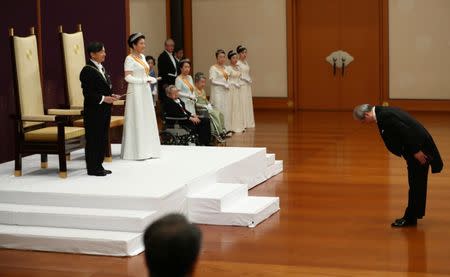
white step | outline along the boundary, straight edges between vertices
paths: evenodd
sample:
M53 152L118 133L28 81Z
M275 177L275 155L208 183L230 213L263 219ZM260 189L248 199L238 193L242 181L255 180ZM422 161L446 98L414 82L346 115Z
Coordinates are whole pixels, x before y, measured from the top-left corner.
M276 160L273 164L266 169L266 175L267 179L268 179L282 172L283 170L283 161L281 160Z
M228 207L237 201L248 196L248 186L245 184L221 183L216 183L211 185L205 189L201 191L194 193L188 195L188 210L193 212L214 211L220 211Z
M131 210L107 209L80 208L72 207L44 206L12 204L0 203L0 224L34 226L67 228L86 229L132 232L142 232L149 224L155 220L158 213L155 211Z
M201 224L226 225L243 226L254 227L267 218L279 210L279 197L257 197L249 196L249 197L239 200L232 206L219 212L189 212L189 219L193 222Z
M141 253L144 249L141 233L89 230L27 226L0 225L0 247L5 248L25 250L33 250L88 254L99 255L122 256L133 256Z
M275 154L271 153L268 153L266 154L267 166L270 166L274 164L275 160Z
M166 207L174 207L173 203L181 205L175 209L182 209L184 199L186 192L185 186L179 186L164 194L152 193L146 194L145 190L141 195L112 194L95 192L89 193L78 193L75 191L66 192L54 191L27 191L19 189L15 190L6 190L0 191L0 203L20 204L27 205L50 206L75 207L80 207L100 209L145 210L143 211L156 210L160 210ZM63 186L62 183L57 185Z

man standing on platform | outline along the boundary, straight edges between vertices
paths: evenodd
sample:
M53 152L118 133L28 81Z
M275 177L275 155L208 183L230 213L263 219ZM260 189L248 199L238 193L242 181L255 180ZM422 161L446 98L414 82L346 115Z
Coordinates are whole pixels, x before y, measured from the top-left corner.
M432 173L440 173L443 167L443 162L431 135L416 119L401 109L392 107L373 106L368 104L363 104L354 108L353 117L363 123L377 123L380 134L388 150L397 156L401 156L406 160L408 172L409 191L408 198L408 204L403 217L394 221L391 226L396 227L417 226L417 219L421 219L425 215L428 171L431 164Z
M102 165L108 141L108 134L111 116L111 104L118 99L113 97L111 92L112 86L109 76L101 63L104 62L106 55L104 44L100 42L92 42L87 46L87 51L90 59L80 73L80 79L84 97L84 120L86 143L85 155L88 175L99 176L105 176L112 173L110 170L105 170Z

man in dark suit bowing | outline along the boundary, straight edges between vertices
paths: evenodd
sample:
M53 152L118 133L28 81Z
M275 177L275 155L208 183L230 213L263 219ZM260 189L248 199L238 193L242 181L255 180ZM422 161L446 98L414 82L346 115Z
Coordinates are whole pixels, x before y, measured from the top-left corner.
M84 97L84 120L86 143L85 155L88 175L99 176L104 176L113 173L109 170L105 170L102 165L104 159L105 151L108 141L108 133L111 116L111 104L118 99L113 96L111 90L112 86L109 76L101 63L105 61L106 53L103 43L99 42L92 42L87 46L87 51L90 59L80 73L80 79Z
M413 226L417 225L417 219L421 219L425 214L427 187L427 181L429 168L431 165L432 173L440 173L443 167L443 162L432 137L422 124L406 112L398 108L392 107L372 106L368 104L363 104L354 108L353 115L356 120L365 123L377 123L380 134L388 150L397 156L401 156L406 160L408 172L409 191L408 198L408 204L403 217L394 221L391 225L393 227L400 227Z
M197 133L199 137L199 141L200 145L206 146L210 145L211 137L211 131L210 122L209 118L200 118L196 115L191 114L190 112L186 110L184 102L179 99L179 90L175 85L170 85L166 88L166 92L167 98L165 104L165 117L183 118L187 119L179 123L189 128Z
M175 42L170 38L165 41L165 50L159 55L158 60L158 76L162 78L158 83L159 98L162 104L167 98L165 92L165 88L170 85L175 85L175 80L179 73L178 65L174 55Z

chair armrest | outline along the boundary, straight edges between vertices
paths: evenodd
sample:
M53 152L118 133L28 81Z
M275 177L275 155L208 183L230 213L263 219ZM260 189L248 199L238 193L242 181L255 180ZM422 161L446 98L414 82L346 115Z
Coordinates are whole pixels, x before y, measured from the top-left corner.
M69 116L82 115L82 110L80 109L49 109L48 112L49 115L62 115Z
M42 122L55 122L56 120L56 115L23 115L22 117L21 115L21 120L24 121Z
M180 121L188 120L187 118L183 117L166 117L163 119L167 120Z
M77 106L73 105L75 106L70 106L70 109L78 110L82 110L85 108L82 106Z
M113 104L115 106L121 106L125 105L125 100L116 100L118 101L114 101Z

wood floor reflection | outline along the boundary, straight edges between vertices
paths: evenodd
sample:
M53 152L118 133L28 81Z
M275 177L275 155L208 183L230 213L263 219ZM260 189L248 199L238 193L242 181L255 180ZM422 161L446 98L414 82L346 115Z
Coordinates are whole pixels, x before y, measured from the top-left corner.
M250 191L251 195L276 195L280 197L281 211L253 229L237 227L201 226L204 234L203 246L199 264L195 276L441 276L450 275L450 173L445 167L443 173L429 176L427 213L416 228L399 230L389 227L392 220L402 215L407 199L407 184L405 162L401 159L388 154L374 126L361 125L353 121L350 113L318 112L291 113L276 111L258 111L256 115L257 127L242 134L237 134L228 142L228 146L256 146L267 147L269 152L276 153L278 159L284 159L284 172ZM142 254L131 258L119 258L9 250L0 250L0 276L87 276L91 277L114 276L147 276ZM416 113L417 117L431 132L440 150L445 163L450 154L450 113Z

